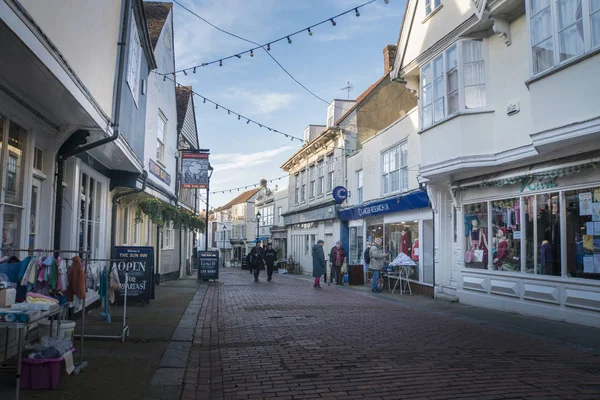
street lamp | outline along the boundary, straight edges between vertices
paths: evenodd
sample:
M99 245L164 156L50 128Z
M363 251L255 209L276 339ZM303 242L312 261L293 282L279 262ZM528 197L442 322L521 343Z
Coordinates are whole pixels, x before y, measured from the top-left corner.
M260 220L261 216L260 212L257 212L256 216L257 224L257 229L256 242L258 246L259 240L259 234Z
M206 203L205 228L205 251L208 251L208 246L209 240L208 235L209 213L209 195L210 179L213 173L214 169L209 163L208 170L208 182L207 184Z

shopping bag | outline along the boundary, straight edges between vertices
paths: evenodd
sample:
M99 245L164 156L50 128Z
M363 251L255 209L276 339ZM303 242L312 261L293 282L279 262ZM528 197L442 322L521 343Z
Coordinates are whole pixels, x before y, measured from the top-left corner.
M464 259L465 263L467 263L468 264L473 262L474 257L474 253L472 250L468 250L465 252Z
M344 274L348 273L347 272L347 265L345 261L342 265L341 269L341 273Z
M484 251L482 250L475 250L474 253L474 262L483 262L483 257Z

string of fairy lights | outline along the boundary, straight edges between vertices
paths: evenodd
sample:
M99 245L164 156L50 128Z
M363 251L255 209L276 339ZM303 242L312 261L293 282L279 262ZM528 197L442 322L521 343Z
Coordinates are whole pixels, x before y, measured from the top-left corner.
M335 19L348 14L354 13L356 17L360 16L359 9L381 0L371 0L340 13L304 28L252 48L207 62L203 62L199 64L170 72L164 73L165 77L167 75L175 77L178 73L182 73L187 76L189 72L196 73L197 69L212 65L218 65L222 67L224 62L233 59L241 59L243 55L248 55L253 58L255 54L254 52L260 49L266 49L266 51L271 51L271 46L281 42L287 41L288 45L293 43L292 38L297 35L306 33L310 36L313 36L313 29L325 24L331 24L334 28L337 24ZM389 4L389 0L383 0L385 4Z

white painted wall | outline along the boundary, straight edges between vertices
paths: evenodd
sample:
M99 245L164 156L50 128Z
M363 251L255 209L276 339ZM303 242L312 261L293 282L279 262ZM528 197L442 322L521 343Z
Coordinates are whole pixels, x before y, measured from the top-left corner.
M405 53L403 66L409 63L422 53L448 34L463 22L473 15L473 9L471 8L470 1L464 0L443 0L441 8L425 22L426 17L425 0L413 0L409 3L416 3L416 9L408 43ZM405 20L405 25L412 21Z
M175 84L171 79L163 80L159 74L151 73L148 78L148 91L146 119L146 131L144 149L144 167L149 170L149 162L152 160L163 167L171 177L170 185L168 185L149 172L148 179L172 193L175 193L177 145L177 121L175 91ZM169 30L173 32L173 13L171 9L154 50L154 55L157 62L159 73L175 70L175 60L173 47L167 49L167 43L172 36L164 34ZM167 120L166 129L165 152L165 166L158 163L156 155L158 126L159 110L163 113Z
M76 1L68 0L20 0L20 2L56 47L99 104L106 115L112 116L113 93L117 58L117 48L121 19L122 0L80 0Z

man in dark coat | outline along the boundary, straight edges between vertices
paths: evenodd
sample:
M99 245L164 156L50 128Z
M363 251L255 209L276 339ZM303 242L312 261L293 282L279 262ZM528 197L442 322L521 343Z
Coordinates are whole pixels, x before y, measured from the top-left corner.
M277 251L272 248L272 243L268 243L267 248L264 253L264 259L266 263L268 276L268 281L272 281L272 277L275 266L275 263L277 259Z
M313 287L316 289L320 289L320 278L325 272L326 268L326 264L324 252L323 248L324 242L323 240L319 240L312 248L313 270L313 276L315 279Z
M254 275L254 283L260 282L258 278L261 270L264 270L266 264L264 260L264 252L259 243L251 250L249 259L249 263Z
M331 249L329 257L332 273L331 272L330 283L333 279L334 275L336 280L336 285L343 285L343 280L342 267L346 259L346 254L345 250L342 246L340 241L338 241L335 246Z

